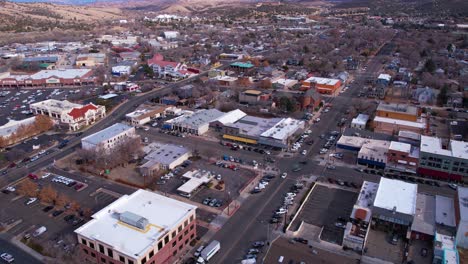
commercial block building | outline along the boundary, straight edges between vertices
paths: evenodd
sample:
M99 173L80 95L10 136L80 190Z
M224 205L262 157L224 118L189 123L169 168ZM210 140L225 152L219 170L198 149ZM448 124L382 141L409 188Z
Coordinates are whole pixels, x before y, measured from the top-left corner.
M61 101L53 99L49 99L40 102L34 103L30 105L30 110L35 114L39 114L46 115L69 127L69 129L75 131L85 126L89 125L102 118L106 115L106 111L104 106L98 105L91 103L84 105L69 102L68 100Z
M250 104L256 104L259 100L260 102L260 97L262 93L261 91L255 90L247 90L240 93L239 94L239 103Z
M226 139L235 141L254 145L259 144L280 148L287 148L291 142L292 136L305 127L305 122L290 118L264 118L249 116L245 116L235 122L227 123L223 128L223 138Z
M157 172L161 170L171 170L180 165L185 161L191 156L191 151L185 147L171 144L167 144L151 143L150 145L143 147L144 151L147 155L144 157L143 164L139 167L140 173L144 176L152 176Z
M463 181L468 175L468 142L450 140L445 146L440 138L425 136L421 136L420 155L418 173L425 176L439 179L459 181Z
M387 154L387 164L386 169L395 171L404 172L415 174L417 173L417 169L419 161L419 148L411 145L407 143L392 141L390 144Z
M75 62L76 66L89 67L94 67L99 65L103 65L105 63L106 55L107 54L101 53L89 53L87 54L82 54L78 55Z
M140 106L134 111L130 113L126 114L126 119L128 123L134 126L144 125L145 124L151 121L152 118L157 118L164 114L165 110L169 107L166 105L160 105L156 106L148 105L144 105Z
M318 77L311 77L303 81L302 85L303 89L316 89L317 92L325 94L333 94L342 85L341 80L337 79L324 78Z
M130 195L124 195L92 216L92 220L75 230L80 248L87 262L102 264L152 264L173 263L179 253L183 251L196 236L196 207L152 192L141 189Z
M380 103L377 108L376 112L376 116L393 119L403 120L406 121L417 122L421 115L421 111L418 107L412 106L405 104L396 104Z
M42 70L36 73L32 74L13 75L9 73L4 74L0 78L0 87L5 87L9 88L16 87L46 87L69 86L73 86L90 85L95 84L95 78L92 76L94 72L90 69L57 69L55 70Z
M380 180L379 187L372 208L372 212L374 221L377 226L392 226L395 230L399 230L406 234L407 229L412 225L416 212L417 184L408 183L402 181L389 179L382 177Z
M358 164L367 166L373 168L383 169L386 167L387 161L388 150L390 145L389 141L382 140L366 139L362 145L358 153Z
M88 150L93 150L102 149L107 152L109 152L115 147L131 138L139 137L136 133L135 128L121 123L117 123L113 125L102 130L98 132L88 136L81 139L82 148Z
M358 252L362 252L365 247L367 239L367 235L370 227L369 223L371 222L372 217L372 213L371 208L375 198L379 185L380 184L374 182L364 181L355 204L344 232L343 242L343 246L354 250Z
M378 107L376 112L376 116L373 121L374 131L382 133L392 134L398 134L401 130L413 132L421 134L424 133L427 127L427 122L425 118L421 116L421 109L416 107L404 104L394 104L380 103Z
M359 114L357 117L352 119L351 126L353 128L361 129L365 129L368 121L369 119L369 115L363 114Z
M212 125L215 128L220 129L226 124L235 122L240 119L246 115L245 113L239 110L234 110L227 113L222 112L216 109L208 109L204 110L200 110L196 112L187 113L165 122L165 127L170 129L197 135L201 135L207 132Z

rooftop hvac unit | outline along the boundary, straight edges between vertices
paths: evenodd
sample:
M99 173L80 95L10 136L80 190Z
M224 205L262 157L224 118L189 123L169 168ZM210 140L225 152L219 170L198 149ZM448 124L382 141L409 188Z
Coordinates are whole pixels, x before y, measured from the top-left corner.
M145 218L141 216L128 211L127 211L120 214L119 219L122 222L142 230L146 229L146 228L148 224L148 219Z

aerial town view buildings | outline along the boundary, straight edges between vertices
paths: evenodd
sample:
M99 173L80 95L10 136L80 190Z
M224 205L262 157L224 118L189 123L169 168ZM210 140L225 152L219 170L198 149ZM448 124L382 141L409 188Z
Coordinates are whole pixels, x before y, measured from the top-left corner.
M462 1L361 1L241 2L208 4L203 1L152 3L141 1L104 5L90 1L67 0L62 3L21 3L14 1L0 2L0 224L0 263L94 263L98 264L253 263L360 263L451 264L468 263L468 33L467 18L468 6Z

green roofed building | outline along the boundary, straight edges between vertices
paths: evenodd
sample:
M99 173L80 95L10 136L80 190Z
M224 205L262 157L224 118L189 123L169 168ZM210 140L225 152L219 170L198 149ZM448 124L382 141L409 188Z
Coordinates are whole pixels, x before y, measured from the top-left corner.
M254 67L254 65L252 63L248 62L235 62L230 65L231 67L235 67L249 69Z
M252 63L248 62L235 62L231 64L230 65L231 69L236 71L239 72L246 72L252 69L255 66Z

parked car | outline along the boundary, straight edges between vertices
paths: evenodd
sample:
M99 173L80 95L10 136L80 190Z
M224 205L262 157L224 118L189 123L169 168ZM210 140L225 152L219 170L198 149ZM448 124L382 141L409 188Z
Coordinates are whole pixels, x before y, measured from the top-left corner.
M12 263L14 262L14 258L11 254L7 253L2 253L1 255L0 253L0 258L4 261L8 263Z
M57 210L53 212L52 215L55 217L63 213L63 210Z
M208 205L212 199L209 197L208 197L204 199L202 203L205 205Z
M37 180L40 178L35 174L30 173L29 175L28 173L28 178L32 179L33 180Z
M47 212L51 211L54 207L55 206L48 206L44 208L43 211L43 212Z
M166 184L166 180L158 180L156 183L156 185L162 185Z
M308 244L308 240L300 237L295 237L297 238L293 238L294 241L304 244Z
M42 226L40 227L34 231L33 236L33 237L37 237L41 235L42 234L47 231L47 228L44 226Z
M260 248L264 246L265 244L265 242L263 241L257 241L255 242L251 245L255 248Z
M25 203L27 205L29 205L37 201L37 198L36 197L32 197L28 199Z
M422 248L420 253L422 257L426 257L428 252L427 248Z

